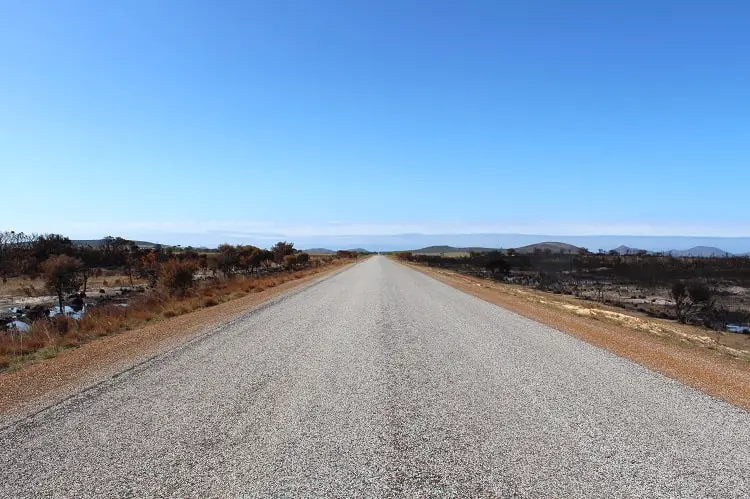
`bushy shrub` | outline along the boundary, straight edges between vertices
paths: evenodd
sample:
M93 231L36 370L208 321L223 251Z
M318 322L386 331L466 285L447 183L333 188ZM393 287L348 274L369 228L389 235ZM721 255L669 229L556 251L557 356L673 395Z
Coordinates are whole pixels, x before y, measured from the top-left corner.
M160 271L160 281L162 286L172 295L182 296L191 288L194 286L194 276L197 271L197 262L190 260L186 260L181 262L175 259L171 259L162 265Z
M282 263L285 259L285 257L291 255L294 251L294 243L289 243L285 241L280 241L273 246L270 250L276 263Z
M297 255L293 254L291 254L283 257L283 261L284 265L288 268L293 268L297 263Z
M300 266L305 266L309 263L310 259L310 255L306 253L302 252L295 255L296 257L296 264Z
M709 320L710 316L714 314L714 294L710 287L703 281L699 280L693 280L687 283L680 281L674 282L671 291L671 295L675 302L675 310L678 322L687 323L694 319Z

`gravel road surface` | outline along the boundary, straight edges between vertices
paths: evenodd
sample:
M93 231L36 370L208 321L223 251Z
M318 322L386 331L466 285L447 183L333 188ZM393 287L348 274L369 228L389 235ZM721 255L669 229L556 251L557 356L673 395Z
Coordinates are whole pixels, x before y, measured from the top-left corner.
M374 257L229 325L217 333L122 374L45 411L0 431L0 496L445 496L612 496L729 497L750 495L750 414L571 337L463 293L383 257Z

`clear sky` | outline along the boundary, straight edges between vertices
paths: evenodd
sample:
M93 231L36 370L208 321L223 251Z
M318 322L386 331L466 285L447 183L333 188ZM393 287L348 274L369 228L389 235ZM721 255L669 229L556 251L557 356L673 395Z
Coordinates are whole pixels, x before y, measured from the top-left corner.
M113 234L178 243L177 238L208 244L239 238L262 244L263 238L356 235L500 233L750 236L750 3L745 1L395 1L148 1L0 0L0 167L3 189L0 229L61 232L79 238Z

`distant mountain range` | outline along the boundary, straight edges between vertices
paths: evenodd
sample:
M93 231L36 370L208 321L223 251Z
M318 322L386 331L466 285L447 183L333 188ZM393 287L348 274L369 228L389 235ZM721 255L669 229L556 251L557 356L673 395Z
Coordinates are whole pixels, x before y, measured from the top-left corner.
M750 256L750 253L734 255L719 248L708 246L698 246L683 250L670 250L662 253L676 257L714 257L737 256ZM580 252L582 248L570 244L559 242L543 242L515 248L515 252L519 254L530 254L537 250L545 251L549 250L555 253L561 253L572 254ZM419 249L412 250L412 253L429 254L443 254L477 252L506 251L506 249L498 248L474 247L457 247L442 245L440 246L431 246ZM623 245L611 250L618 254L623 255L634 255L643 252L647 254L656 254L661 252L648 251Z
M676 257L717 257L740 256L749 256L749 253L734 255L719 248L710 246L697 246L684 250L673 250L663 251L664 254ZM653 252L621 245L613 250L619 254L624 255L633 254L637 254L645 251L646 254L655 254L661 252Z
M543 242L515 248L515 252L519 254L527 254L532 253L537 250L549 250L555 253L578 253L582 248L565 243L559 242ZM439 246L431 246L411 251L414 253L429 254L454 253L482 252L501 251L505 251L505 249L498 248L476 247L455 247L443 245Z
M431 246L411 251L414 253L432 254L451 253L485 252L496 251L496 248L474 247L455 247L444 245L437 246Z
M671 250L664 253L677 257L722 257L735 256L730 253L717 247L701 246L697 246L686 250Z
M94 248L98 248L104 245L106 239L102 238L103 239L83 240L71 240L72 244L78 246L88 246ZM156 243L145 241L131 241L141 248L152 248L160 244ZM167 245L161 245L165 247L169 245Z
M569 236L514 234L450 234L440 235L403 234L388 236L343 236L336 238L292 238L298 248L310 247L306 252L324 255L336 254L334 250L328 248L355 248L350 251L405 251L409 248L422 248L410 251L432 254L463 252L482 252L495 251L502 248L515 248L518 253L531 253L537 248L554 252L576 253L583 247L594 253L601 248L613 248L618 254L635 254L645 247L649 254L658 252L678 256L708 257L713 255L750 256L750 237L736 238L664 236ZM186 248L189 244L201 246L196 240L189 237L179 237L161 245L166 248L177 242ZM103 243L103 239L73 239L74 244L85 246L100 247ZM254 244L264 246L269 242L226 238L232 244ZM151 248L160 243L136 239L135 243L144 248ZM684 250L673 248L690 248Z
M516 252L520 254L527 254L539 250L550 250L554 253L578 253L582 248L569 244L561 242L543 242L529 245L516 248Z
M336 251L330 249L324 248L309 248L311 249L301 250L304 252L313 255L331 255L336 254ZM362 253L371 253L367 250L362 248L354 248L352 249L344 250L346 251Z

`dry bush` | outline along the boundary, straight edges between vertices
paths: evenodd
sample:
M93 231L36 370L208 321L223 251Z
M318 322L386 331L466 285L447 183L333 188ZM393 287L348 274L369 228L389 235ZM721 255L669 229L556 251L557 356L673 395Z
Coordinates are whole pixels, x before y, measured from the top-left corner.
M297 264L297 255L295 254L288 254L290 255L285 255L283 258L283 262L286 268L294 268Z
M197 263L193 261L179 261L173 258L161 266L160 277L160 284L172 295L181 296L185 295L188 290L194 286L194 276L198 269Z
M51 321L55 330L59 334L65 334L69 332L74 326L74 320L67 316L61 314L55 317Z

